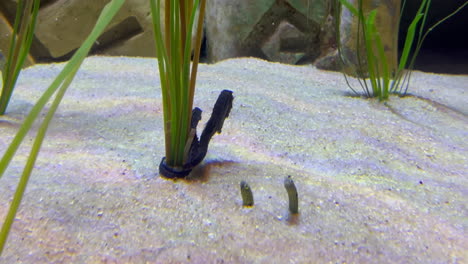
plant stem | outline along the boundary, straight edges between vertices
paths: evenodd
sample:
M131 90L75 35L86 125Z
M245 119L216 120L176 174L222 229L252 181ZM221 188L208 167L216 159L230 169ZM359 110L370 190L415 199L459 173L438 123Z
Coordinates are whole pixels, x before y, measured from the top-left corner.
M48 88L33 107L0 161L0 179L5 171L19 146L43 108L48 101L59 88L59 91L56 96L49 111L39 129L19 183L14 195L13 200L8 213L0 231L0 256L5 244L9 232L22 198L31 173L49 124L66 90L73 79L78 69L98 37L100 36L111 20L123 4L125 0L112 0L103 9L92 31L88 37Z
M205 9L206 0L173 0L175 1L165 0L164 21L164 36L160 26L160 16L161 0L152 0L151 5L157 54L163 101L165 138L166 150L166 164L171 167L176 168L182 168L187 160L187 142L189 142L191 116L193 105L193 101L202 35L203 20ZM195 20L197 8L199 10L195 43L194 47L192 44L192 31L195 24ZM194 55L193 61L191 65L191 55L193 49Z
M27 0L25 5L23 0L20 0L17 6L16 15L8 53L3 74L3 80L2 89L0 95L0 115L4 114L10 100L20 71L29 52L33 37L40 1L38 0Z

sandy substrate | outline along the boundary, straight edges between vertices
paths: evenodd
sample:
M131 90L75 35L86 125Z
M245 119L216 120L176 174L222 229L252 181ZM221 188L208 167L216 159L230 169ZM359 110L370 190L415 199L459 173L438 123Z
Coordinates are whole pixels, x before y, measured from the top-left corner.
M213 138L205 162L188 179L175 182L159 178L156 171L164 151L161 97L155 60L147 59L93 57L86 60L65 97L50 128L2 257L0 263L239 263L468 263L468 181L468 95L468 77L414 73L409 97L393 97L386 103L351 96L341 74L321 71L309 66L295 67L252 59L235 59L200 67L195 105L205 110L200 126L207 120L217 96L222 89L234 90L234 106L221 134ZM0 117L0 155L4 152L24 117L63 65L40 65L26 70L22 73L7 115ZM0 216L3 221L32 139L28 137L0 182ZM283 178L292 175L299 192L299 217L288 216L287 194L283 186ZM240 180L246 180L254 191L255 207L243 209L239 188Z

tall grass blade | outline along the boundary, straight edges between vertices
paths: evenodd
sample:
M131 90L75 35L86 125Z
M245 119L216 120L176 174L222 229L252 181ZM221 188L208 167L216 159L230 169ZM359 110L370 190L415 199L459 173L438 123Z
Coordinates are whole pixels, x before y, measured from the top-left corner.
M417 26L419 22L424 15L425 14L419 13L418 13L413 20L408 28L407 34L406 36L404 45L400 59L398 70L402 70L406 67L406 63L407 63L411 48L412 48L415 35Z
M4 67L2 89L0 95L0 115L4 114L12 95L17 79L25 60L28 55L30 47L32 43L37 16L39 8L40 0L27 0L25 5L23 0L20 0L17 6L16 15L8 53L5 68Z
M166 161L167 166L181 168L187 159L187 143L189 142L190 126L197 69L199 58L199 52L201 44L203 20L205 10L206 0L183 0L165 1L164 20L164 32L161 27L161 0L151 0L151 10L153 19L154 33L163 101L165 138L166 150ZM195 43L191 43L197 8L199 10ZM194 52L193 62L191 63L191 55L192 49Z
M422 44L429 32L465 7L468 3L466 2L454 11L431 27L424 33L425 24L431 4L431 0L422 0L417 12L409 25L402 53L395 73L390 72L389 66L382 41L375 25L376 10L373 10L365 17L363 13L362 0L358 0L358 8L356 9L351 3L346 0L337 0L344 6L354 15L358 17L358 29L362 29L366 54L368 77L372 90L372 95L368 88L366 79L364 75L357 74L359 83L368 97L377 97L381 100L387 100L391 92L403 95L407 93L412 70L415 62L416 57L420 50ZM356 51L358 59L358 68L363 69L361 64L359 39L361 34L358 30L357 47ZM339 56L343 64L342 50L339 42L338 49ZM416 36L418 35L414 52L411 54ZM400 18L406 3L404 0L400 13ZM356 92L350 85L344 72L347 85L355 92ZM339 33L336 38L339 39Z
M427 30L422 37L419 38L418 41L415 51L410 63L409 68L409 69L413 69L417 54L418 54L420 50L425 39L430 32L442 23L444 22L459 12L466 6L468 5L468 1L459 7L454 11L436 23ZM408 89L409 84L409 80L411 76L411 71L409 71L405 77L406 83L405 92L404 90L403 94L406 94ZM428 9L430 5L431 0L428 0L429 2L426 7L426 15ZM424 19L422 23L424 25L426 16ZM422 34L422 32L420 32L420 37Z
M365 19L364 37L366 54L367 62L367 68L371 85L373 92L373 96L379 97L381 93L381 90L377 81L379 76L377 75L378 69L378 62L374 54L373 47L373 41L375 38L375 33L371 30L374 23L377 10L372 10L369 14L367 19ZM362 13L362 7L360 10L362 19L364 19L364 15Z
M22 199L33 168L40 150L43 141L49 125L51 120L57 109L64 95L67 88L73 79L77 69L69 76L68 76L60 88L54 101L38 131L21 177L17 187L7 215L1 230L0 231L0 255L1 255L16 214Z
M99 37L123 4L125 0L113 0L105 6L98 19L95 26L89 36L49 87L44 93L33 107L0 161L0 177L2 176L19 146L35 120L41 111L54 93L60 88L51 107L39 129L21 178L0 233L0 256L4 247L15 216L35 162L49 124L66 90L73 79L78 69L98 37Z
M165 143L165 147L166 157L172 157L171 148L171 142L172 142L170 133L171 129L170 124L171 109L172 109L169 98L170 98L168 85L169 79L168 81L166 72L169 70L166 63L169 59L167 50L169 49L164 47L168 44L163 41L162 31L160 21L160 11L161 13L160 4L160 0L154 1L150 1L150 5L152 16L154 37L156 46L156 52L161 86L163 102L163 117L164 121ZM168 22L167 18L165 22L168 26ZM166 31L166 36L168 34Z

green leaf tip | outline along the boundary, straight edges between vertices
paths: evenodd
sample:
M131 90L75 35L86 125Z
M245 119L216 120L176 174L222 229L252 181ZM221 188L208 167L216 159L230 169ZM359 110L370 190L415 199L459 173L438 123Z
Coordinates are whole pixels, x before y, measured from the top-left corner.
M243 201L243 206L248 207L250 207L254 205L254 200L252 192L250 187L247 182L243 181L241 181L240 186L241 194Z
M284 185L288 194L289 200L289 210L291 214L298 214L298 195L296 187L292 178L289 174L288 177L286 177L284 181Z

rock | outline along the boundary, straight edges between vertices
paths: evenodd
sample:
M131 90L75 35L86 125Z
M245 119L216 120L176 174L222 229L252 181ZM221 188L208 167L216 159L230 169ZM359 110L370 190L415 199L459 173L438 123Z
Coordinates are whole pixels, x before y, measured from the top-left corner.
M10 46L11 36L13 32L13 28L8 21L4 14L0 13L0 52L4 54L5 57L8 56L8 51ZM25 66L29 66L35 63L35 59L31 56L27 56L24 62Z
M82 43L91 31L102 9L108 1L74 0L60 0L58 1L41 1L35 33L36 38L33 42L31 52L34 58L47 61L68 59L72 54ZM97 44L93 49L93 53L112 55L143 56L155 56L152 28L152 22L148 0L130 0L125 2L122 8L111 23L105 33L99 39ZM10 26L14 21L16 2L11 0L5 0L5 5L2 11L7 18L3 24L0 20L0 32L5 32L1 24ZM5 40L0 38L0 44ZM0 48L4 48L1 44Z
M207 5L206 32L207 54L210 61L215 62L223 59L242 56L252 56L279 62L295 64L313 63L318 67L329 70L337 70L335 54L336 45L335 34L335 26L333 22L334 7L331 0L259 0L255 1L243 0L208 0ZM106 1L74 0L42 0L39 19L30 54L25 64L29 65L38 62L62 61L68 59L89 33ZM93 50L93 54L155 57L148 0L128 0L115 20L98 42ZM366 11L378 6L379 18L377 24L386 43L387 54L395 66L396 43L395 26L398 20L400 0L365 2ZM437 47L430 43L442 40L448 43L453 43L453 47L463 50L466 43L458 32L463 31L464 22L468 16L460 13L441 25L429 35L423 47ZM355 44L356 32L356 23L344 11L341 25L345 59L349 65L348 73L354 72L357 64ZM15 13L16 0L2 0L0 6L0 49L6 54ZM445 1L433 1L427 24L432 25L447 15L466 1L462 0ZM421 1L408 1L401 23L400 48L407 29ZM465 62L455 60L460 57L457 50L456 54L444 60L458 64ZM439 63L438 57L430 59L429 64ZM442 51L442 55L453 52L454 48ZM432 70L436 67L424 68L424 64L421 69ZM427 62L421 58L422 64ZM417 61L416 67L420 66Z
M80 46L83 41L91 31L102 9L107 1L76 0L68 1L63 0L54 2L41 8L38 19L36 34L37 38L43 45L47 47L52 57L56 58L68 55ZM126 1L122 8L109 26L105 36L100 38L93 52L100 51L101 54L116 55L124 54L128 56L154 56L154 45L150 10L148 1L140 0Z
M98 262L215 263L287 263L291 260L301 263L467 263L467 225L467 113L466 76L455 76L413 73L409 96L401 98L393 96L384 104L374 100L350 96L342 74L322 71L310 66L291 66L254 59L231 59L212 65L200 65L194 105L204 110L201 123L205 123L220 89L234 90L234 105L221 134L213 137L204 163L185 181L164 180L156 175L164 149L163 115L156 60L148 59L91 57L86 59L69 89L50 126L0 262L5 263L91 263ZM29 67L21 75L7 115L0 117L0 156L10 143L24 117L64 64L52 64ZM32 142L28 135L0 182L0 222L4 218ZM297 188L299 200L299 216L288 216L288 197L282 181L290 174ZM256 204L251 208L243 208L239 188L241 180L249 182Z
M340 71L342 67L342 61L341 61L337 50L336 50L331 53L319 58L314 62L314 67L315 65L318 69L336 71Z
M228 58L250 56L291 64L309 62L313 61L322 54L321 26L329 13L328 1L319 0L307 2L294 0L286 1L266 0L253 2L245 0L241 1L217 0L212 0L207 7L206 22L207 54L209 61L214 62Z

